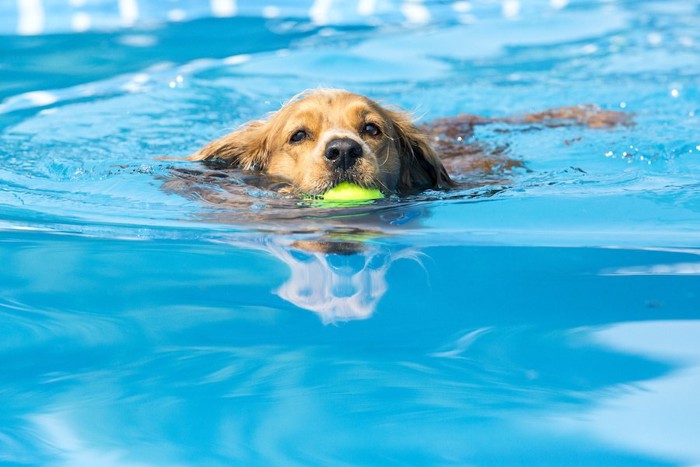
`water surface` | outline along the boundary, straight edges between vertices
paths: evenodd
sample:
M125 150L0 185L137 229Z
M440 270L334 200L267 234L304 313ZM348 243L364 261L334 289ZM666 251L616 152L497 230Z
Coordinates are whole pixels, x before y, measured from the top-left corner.
M0 203L0 398L0 460L9 464L127 465L334 464L420 464L685 465L698 463L700 356L699 163L700 5L696 1L464 2L347 3L279 4L276 13L241 2L235 16L223 18L183 1L176 16L142 2L139 16L127 28L107 6L44 6L47 19L36 35L17 35L17 11L6 11L0 24ZM246 183L246 174L230 173L228 203L213 203L193 191L168 189L175 172L196 166L160 157L181 157L248 120L262 116L302 89L341 87L414 111L421 121L466 113L496 117L584 103L633 114L635 125L610 129L483 126L473 136L486 145L507 146L507 154L526 165L487 185L467 184L451 192L384 200L373 206L341 212L309 207ZM71 19L77 11L91 15L91 26L78 34Z

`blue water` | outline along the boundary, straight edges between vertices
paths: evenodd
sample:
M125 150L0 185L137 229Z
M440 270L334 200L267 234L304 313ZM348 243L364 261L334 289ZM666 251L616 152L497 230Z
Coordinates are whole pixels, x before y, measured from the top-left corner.
M692 465L700 463L700 73L700 1L369 2L293 3L263 12L242 1L235 17L215 18L195 2L173 2L177 15L142 0L139 18L125 28L108 2L46 2L42 29L16 32L17 12L4 6L0 31L0 462L17 465L321 465L354 464L564 465ZM381 201L376 206L337 212L301 205L246 183L243 174L231 173L228 191L202 178L184 183L179 169L197 169L196 164L159 158L184 156L245 121L262 116L299 91L320 86L345 88L414 111L421 121L467 113L496 117L584 103L634 114L634 126L609 129L483 126L474 138L491 147L507 145L507 154L527 165L483 186L469 174L454 174L467 184L452 192ZM79 33L71 19L76 11L91 14L92 24Z

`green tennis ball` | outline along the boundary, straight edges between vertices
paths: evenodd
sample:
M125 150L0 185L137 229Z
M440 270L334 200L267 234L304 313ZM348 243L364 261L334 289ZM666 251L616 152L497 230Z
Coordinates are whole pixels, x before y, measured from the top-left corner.
M321 197L324 201L331 202L346 202L367 201L379 199L383 198L384 196L381 191L375 188L366 188L347 182L342 182L324 193Z
M369 204L373 201L385 197L380 190L373 188L366 188L347 182L342 182L321 195L309 196L303 197L307 201L311 201L311 205L324 208L347 207L355 207Z

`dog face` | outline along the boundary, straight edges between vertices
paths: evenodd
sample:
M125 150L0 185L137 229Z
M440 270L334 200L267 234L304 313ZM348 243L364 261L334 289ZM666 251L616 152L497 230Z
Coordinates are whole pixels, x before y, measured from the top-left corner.
M430 188L443 188L452 184L447 172L424 136L404 113L384 108L366 97L340 90L319 90L304 93L293 99L266 120L250 122L238 130L211 143L189 158L195 160L220 160L245 169L257 169L288 182L294 192L301 194L321 194L339 183L346 181L370 188L376 188L386 193L408 193Z

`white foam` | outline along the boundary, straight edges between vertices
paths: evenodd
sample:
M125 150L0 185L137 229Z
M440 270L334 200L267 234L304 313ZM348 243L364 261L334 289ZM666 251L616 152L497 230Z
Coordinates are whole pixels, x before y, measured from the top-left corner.
M682 36L678 38L678 41L682 46L687 47L691 47L694 45L694 41L692 37L688 36Z
M41 34L44 29L45 17L43 4L42 0L18 0L17 9L18 7L18 19L17 32L21 35L32 35Z
M555 9L563 9L568 6L569 2L569 0L550 0L550 6Z
M621 268L602 272L601 275L606 276L681 276L686 275L695 276L700 275L700 263L676 263L674 264L660 264L648 266L641 266Z
M587 44L580 48L582 53L588 55L596 53L599 51L599 47L597 45L593 44Z
M21 97L28 101L32 104L36 106L41 106L50 105L58 101L58 97L54 94L47 91L33 91L21 95Z
M280 16L281 12L280 8L275 6L265 6L262 10L262 16L269 19L276 18Z
M357 9L358 14L365 16L369 16L374 14L376 9L376 0L360 0L358 4Z
M647 35L647 42L652 46L659 46L663 41L663 36L660 34L656 32L652 32Z
M187 15L185 11L181 9L173 9L168 11L167 16L167 17L169 21L178 22L184 21L187 17Z
M452 8L454 12L461 13L466 13L470 11L471 11L472 7L470 3L466 1L457 1L452 4Z
M519 15L521 7L521 3L520 0L503 0L502 5L502 12L503 16L507 19L517 19Z
M71 25L72 30L76 32L82 32L86 31L90 28L92 21L90 15L84 12L77 12L72 16Z
M321 25L328 24L329 20L329 16L332 0L315 0L309 11L309 16L312 21L316 24Z
M139 17L139 9L138 5L137 0L119 0L118 4L121 21L124 26L131 26L136 23Z
M431 17L429 10L423 4L421 0L406 0L401 7L401 11L409 23L414 24L426 24L430 21Z
M210 4L211 10L213 15L217 17L228 17L235 16L237 12L237 4L235 0L211 0Z
M227 65L239 65L248 62L251 58L251 56L246 54L238 54L240 55L235 55L227 57L228 58L223 59L223 63Z
M121 44L132 47L151 47L157 44L158 41L156 36L149 35L145 34L130 34L119 37L118 42Z

